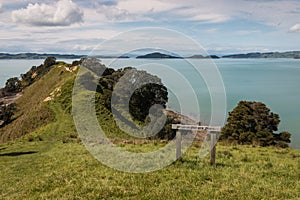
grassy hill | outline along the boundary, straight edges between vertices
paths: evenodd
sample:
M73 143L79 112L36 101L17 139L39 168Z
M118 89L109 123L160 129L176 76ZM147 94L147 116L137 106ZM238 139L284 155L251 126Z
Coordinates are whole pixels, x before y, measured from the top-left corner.
M66 70L68 65L58 65L53 67L51 71L28 87L22 92L22 96L16 101L17 107L17 111L15 115L13 122L4 127L0 129L1 140L0 141L4 142L17 139L41 128L47 129L48 126L52 126L57 122L64 118L64 109L58 101L59 98L56 98L55 101L46 101L45 102L46 98L50 98L55 96L59 97L62 93L60 92L63 87L74 80L76 74ZM63 96L67 96L69 94L73 91L71 89L68 93L64 93ZM41 138L45 135L41 133Z
M299 199L300 181L300 155L299 151L288 149L278 149L274 147L263 148L259 147L218 145L217 160L217 166L210 166L208 158L198 159L199 148L196 144L183 155L183 160L175 163L159 171L143 174L133 174L120 172L103 165L89 154L85 147L79 143L73 142L69 143L40 141L30 142L23 141L11 144L0 145L0 163L1 167L0 182L0 199L123 199ZM147 144L125 144L124 148L137 152L145 149L151 150L165 144L155 142Z
M85 149L77 135L71 113L71 98L73 83L77 72L68 69L69 65L60 63L53 67L47 74L24 90L22 96L16 101L18 110L13 122L1 129L0 160L1 171L0 176L0 199L300 199L300 151L291 149L281 149L274 147L260 147L218 144L216 166L210 166L208 157L201 160L198 156L201 143L197 142L183 155L183 159L159 171L142 174L135 174L119 172L100 163ZM103 106L98 106L97 110L99 123L108 135L118 146L133 152L149 152L166 145L166 141L154 140L134 140L118 129L109 111Z

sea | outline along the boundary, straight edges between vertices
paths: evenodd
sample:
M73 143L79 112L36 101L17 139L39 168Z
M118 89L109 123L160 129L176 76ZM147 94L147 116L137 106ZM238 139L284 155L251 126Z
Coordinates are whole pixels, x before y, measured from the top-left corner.
M213 60L201 59L137 59L132 58L128 59L102 59L101 62L109 67L117 69L130 66L147 71L160 77L168 89L169 94L168 109L181 112L193 118L199 119L204 124L209 124L215 120L219 123L222 123L222 119L226 120L228 114L241 100L258 101L265 103L272 112L279 114L281 120L278 131L289 131L292 135L291 147L300 149L300 59L217 59ZM0 87L4 86L7 79L11 77L17 77L29 70L33 66L37 66L43 63L43 60L0 60ZM72 60L62 60L71 64Z

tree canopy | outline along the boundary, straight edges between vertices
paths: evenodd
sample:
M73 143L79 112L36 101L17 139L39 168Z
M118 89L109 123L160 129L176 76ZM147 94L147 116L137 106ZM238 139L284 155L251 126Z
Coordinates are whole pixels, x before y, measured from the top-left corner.
M30 67L32 68L24 74L21 74L21 79L23 89L24 88L34 83L35 81L39 79L43 76L50 71L51 67L58 63L56 63L56 58L54 57L48 57L44 60L44 64L39 65L38 67L34 66Z
M13 78L9 78L6 83L5 86L5 88L4 88L6 92L19 92L21 89L21 80L20 82L19 78L15 77Z
M0 127L10 122L12 117L13 116L15 111L16 111L16 104L14 103L7 105L3 105L1 101L0 103Z
M161 82L159 78L148 73L144 71L142 71L129 67L115 71L110 68L106 68L99 82L97 89L98 92L102 93L102 100L104 105L109 109L111 109L111 97L113 90L117 98L116 102L118 107L126 106L128 105L123 105L124 99L128 98L128 95L132 94L129 100L129 112L131 116L135 119L139 121L144 122L149 113L149 110L153 105L158 104L165 108L168 98L168 94L167 89ZM151 83L146 84L142 85L134 90L133 88L140 82L142 83L144 81L150 81ZM120 81L122 76L122 84L119 84L119 90L114 90L115 85ZM127 73L125 77L124 75Z
M54 57L47 57L44 61L44 66L47 68L56 64L56 58Z
M229 113L229 116L226 124L222 130L221 138L231 141L236 141L242 144L247 144L256 143L262 146L276 145L281 146L287 146L287 143L290 143L290 138L291 134L289 132L275 133L278 129L280 121L279 115L272 112L270 110L263 102L240 101L237 106L233 111Z
M158 77L150 74L145 71L139 70L132 67L126 67L121 69L115 70L111 68L108 68L96 59L87 59L80 65L88 69L88 71L81 75L79 79L81 86L88 90L95 90L93 81L95 81L95 76L99 77L96 89L96 107L102 105L112 113L118 116L125 123L130 126L133 125L131 119L139 125L143 124L146 125L153 120L152 116L159 117L164 115L163 110L166 106L168 99L168 92L166 87L162 83L161 79ZM171 128L171 124L175 121L169 117L167 117L166 123L160 132L152 138L171 139L175 136Z

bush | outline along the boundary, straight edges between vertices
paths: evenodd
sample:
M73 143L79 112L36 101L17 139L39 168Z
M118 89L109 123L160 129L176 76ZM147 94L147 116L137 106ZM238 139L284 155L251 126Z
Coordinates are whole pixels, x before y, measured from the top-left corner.
M47 68L51 66L56 64L56 58L54 57L47 57L44 62L44 66Z
M288 148L289 147L288 143L287 143L283 141L278 141L275 146L277 147L284 148Z
M15 77L13 78L9 78L6 82L5 89L4 87L5 92L20 92L22 87L21 86L21 80L20 82L19 78Z
M261 146L268 146L273 145L286 146L282 143L290 143L290 139L291 135L289 132L283 132L279 134L273 133L278 130L278 126L280 121L279 115L272 112L270 110L264 103L258 102L241 101L238 105L233 111L229 113L229 118L228 116L227 122L222 131L221 139L225 140L236 141L241 144L257 144Z
M11 121L12 117L14 114L16 110L16 105L15 103L11 103L13 104L5 105L0 106L0 121L3 121L2 126L5 125Z

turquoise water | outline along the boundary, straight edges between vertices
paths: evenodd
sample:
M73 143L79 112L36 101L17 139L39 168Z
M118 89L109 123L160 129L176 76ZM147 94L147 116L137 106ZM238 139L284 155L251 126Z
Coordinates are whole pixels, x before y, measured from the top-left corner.
M0 60L0 87L2 87L4 86L7 79L13 77L17 77L22 73L24 73L28 71L31 67L32 66L37 66L43 63L43 60Z
M231 111L237 104L241 100L263 101L273 112L280 114L281 121L279 131L288 131L292 133L292 147L300 149L300 133L298 126L300 119L300 60L288 59L220 59L214 61L222 77L226 93L226 98L227 112ZM192 91L183 85L179 79L175 78L166 70L167 65L172 69L178 71L191 85L194 92L199 99L200 117L201 121L208 123L210 118L211 108L211 100L209 91L204 78L199 75L198 71L208 70L204 66L208 65L208 60L191 60L193 66L184 60L158 60L120 59L112 63L111 67L118 68L128 66L133 66L142 69L146 69L155 74L163 76L163 82L173 86L173 90L170 95L168 107L175 110L179 109L178 99L174 95L187 97L184 101L188 101ZM0 86L4 85L7 78L18 75L25 72L33 65L38 65L42 63L42 60L0 60ZM188 106L186 106L184 112L191 116L199 114L194 104L191 99L191 103L187 102ZM108 64L113 61L109 59L103 59L103 64ZM213 90L217 88L209 88Z
M33 66L38 66L40 65L45 61L41 59L36 59L34 60L0 60L0 87L6 86L5 85L5 83L8 78L15 77L19 77L20 75L21 74L26 72ZM69 62L72 62L72 60L67 59L63 61Z

